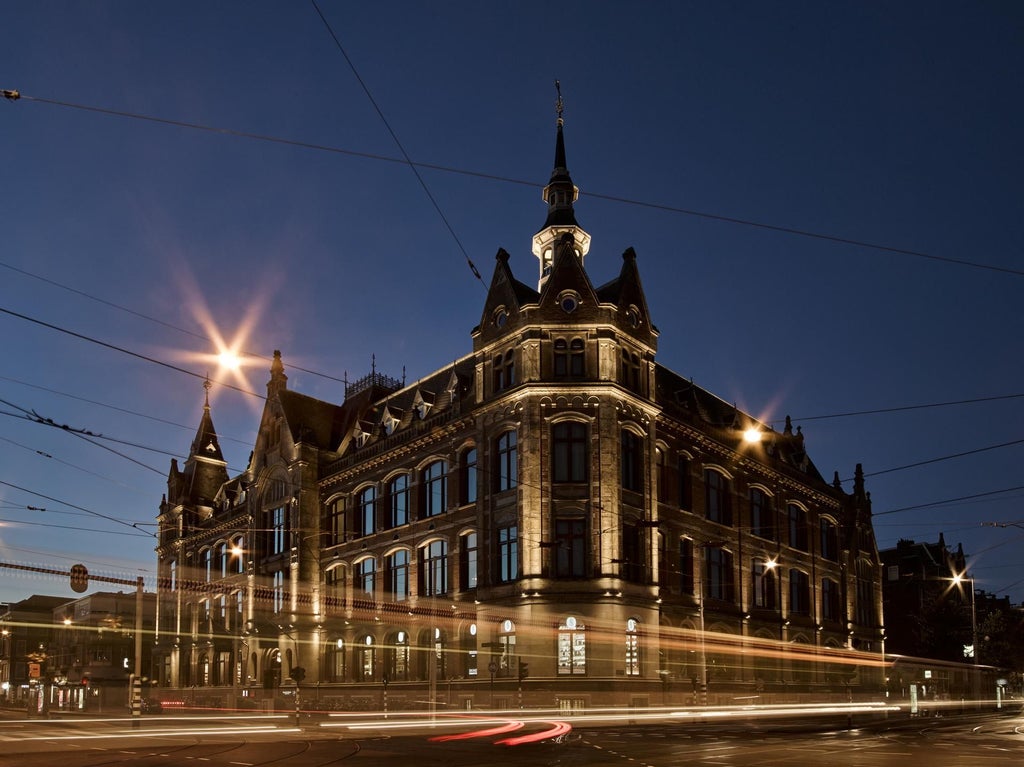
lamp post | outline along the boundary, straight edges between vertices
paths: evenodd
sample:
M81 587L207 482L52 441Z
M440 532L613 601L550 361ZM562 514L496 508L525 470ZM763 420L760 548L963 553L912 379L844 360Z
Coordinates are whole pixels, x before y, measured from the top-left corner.
M699 631L700 635L699 646L700 678L699 676L700 706L708 706L708 675L705 636L705 583L704 572L707 565L706 549L711 548L718 548L727 542L719 539L704 542L695 545L695 549L701 553L697 567L697 578L696 587L698 598Z
M960 590L965 582L970 582L971 625L972 639L972 644L970 651L972 662L976 665L979 663L978 658L978 644L977 625L975 595L975 585L973 577L967 578L964 573L954 574L952 581Z

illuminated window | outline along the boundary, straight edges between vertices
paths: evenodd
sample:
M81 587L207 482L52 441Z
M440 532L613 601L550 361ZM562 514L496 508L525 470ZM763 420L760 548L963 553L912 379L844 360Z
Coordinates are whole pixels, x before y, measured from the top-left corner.
M636 619L630 618L626 624L625 641L626 645L625 650L625 674L628 676L639 676L641 672L640 667L640 643L638 631L638 625Z
M282 505L268 511L268 548L267 552L269 556L284 553L286 549L286 534L287 530L286 521L286 509Z
M585 626L575 618L570 616L559 626L557 645L557 674L562 675L581 675L586 673L586 635Z
M373 643L373 637L365 634L357 645L355 649L357 661L357 681L364 682L370 682L375 681L376 649Z
M397 631L391 637L386 648L386 667L385 671L386 677L389 681L403 681L409 679L410 662L410 650L408 634L404 631Z

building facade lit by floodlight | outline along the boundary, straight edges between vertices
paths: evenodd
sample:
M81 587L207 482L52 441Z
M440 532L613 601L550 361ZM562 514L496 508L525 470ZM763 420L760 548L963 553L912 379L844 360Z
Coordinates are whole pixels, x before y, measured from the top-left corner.
M160 616L156 655L163 684L208 697L269 699L295 689L325 708L516 706L584 707L604 703L708 702L752 696L879 694L884 680L877 661L883 651L881 574L868 497L859 465L850 491L824 479L810 459L800 428L773 429L655 361L660 339L641 284L637 254L627 248L612 279L596 285L590 276L591 238L576 221L577 190L567 168L562 118L558 119L554 170L543 194L549 214L531 242L539 274L533 285L515 277L510 254L501 249L466 354L411 384L374 372L349 386L340 405L290 391L281 355L275 353L262 421L247 470L229 478L207 405L189 459L172 469L159 517Z

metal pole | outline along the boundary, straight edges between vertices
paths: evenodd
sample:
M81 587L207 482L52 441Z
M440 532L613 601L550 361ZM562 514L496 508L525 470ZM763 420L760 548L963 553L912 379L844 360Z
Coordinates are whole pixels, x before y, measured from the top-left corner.
M144 584L143 579L140 575L136 581L135 630L135 651L134 672L131 681L131 696L132 728L139 728L140 724L142 703L141 698L142 668L142 639L144 592Z

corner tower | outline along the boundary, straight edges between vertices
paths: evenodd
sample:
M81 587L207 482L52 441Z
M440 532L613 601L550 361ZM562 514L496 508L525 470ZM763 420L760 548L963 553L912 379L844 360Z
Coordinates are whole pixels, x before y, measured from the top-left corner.
M579 191L572 181L567 167L563 131L563 103L561 98L559 81L555 81L558 97L556 102L557 120L556 146L553 171L548 184L543 191L543 199L548 205L548 213L544 227L533 236L532 252L539 260L540 274L538 284L538 292L542 289L552 269L557 242L563 234L570 233L574 241L574 251L581 264L590 247L590 235L579 226L575 217L573 204L578 197Z

